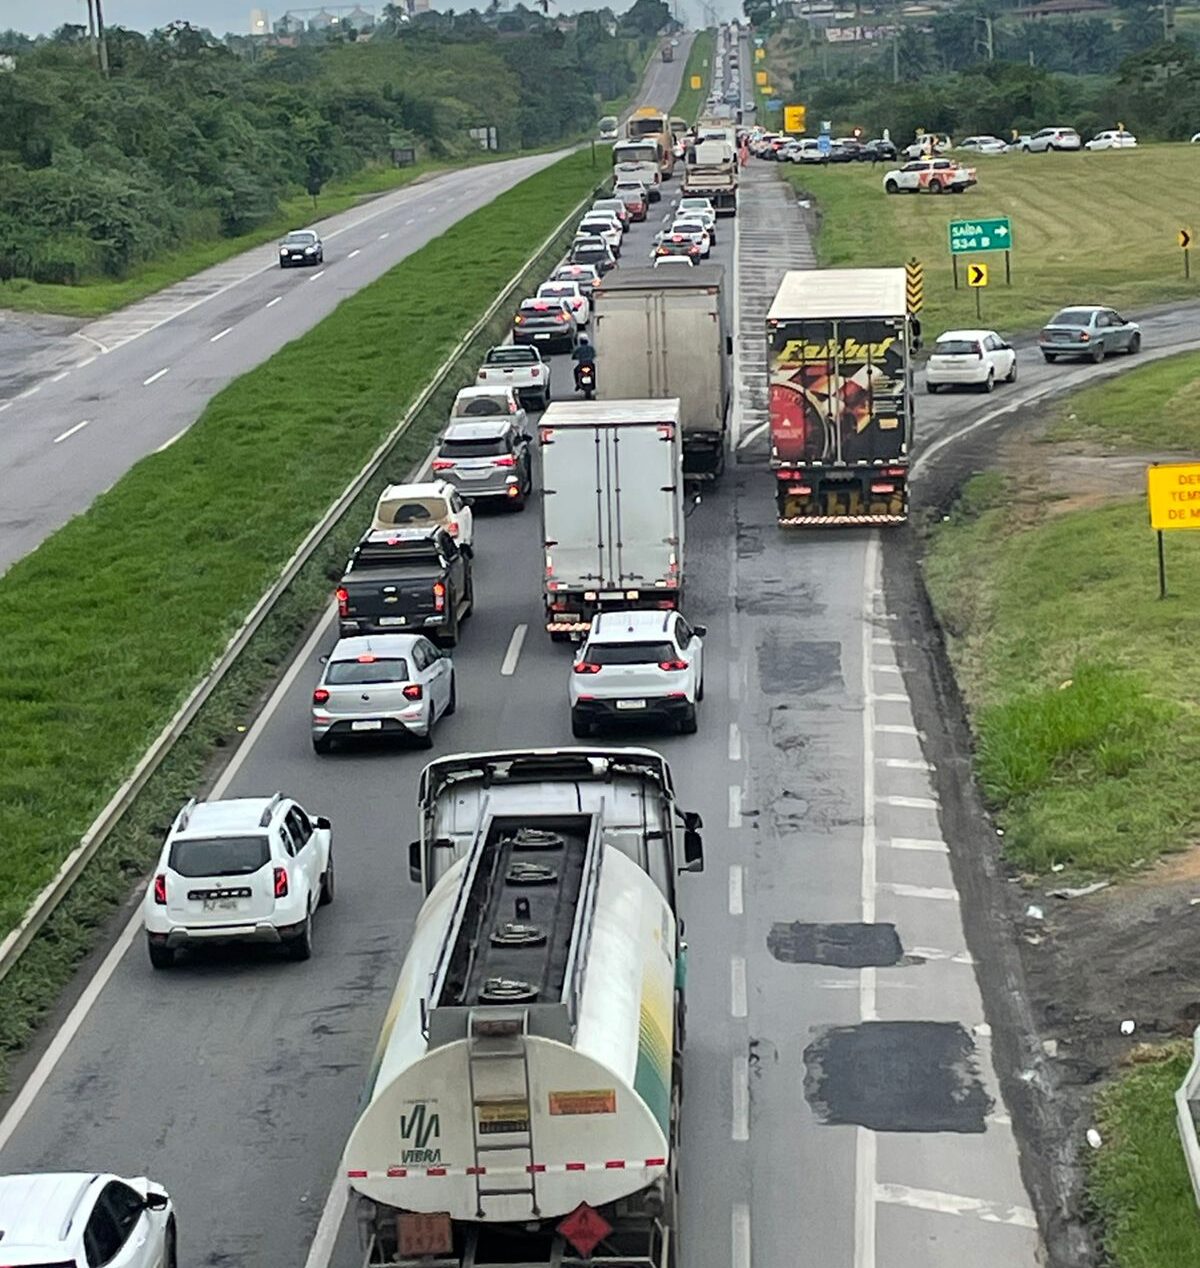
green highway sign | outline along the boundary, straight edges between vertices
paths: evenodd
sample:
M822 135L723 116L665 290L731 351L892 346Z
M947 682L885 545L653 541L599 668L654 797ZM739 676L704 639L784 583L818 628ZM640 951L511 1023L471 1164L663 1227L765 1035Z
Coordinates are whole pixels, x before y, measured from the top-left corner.
M953 220L948 225L950 250L952 255L968 254L983 251L1006 251L1012 249L1013 237L1011 222L1007 216L987 219L969 220Z

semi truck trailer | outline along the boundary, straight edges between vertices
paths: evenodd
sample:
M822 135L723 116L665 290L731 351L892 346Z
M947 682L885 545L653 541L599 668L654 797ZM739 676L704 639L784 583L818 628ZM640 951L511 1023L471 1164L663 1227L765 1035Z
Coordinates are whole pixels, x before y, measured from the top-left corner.
M902 523L909 512L909 470L913 433L913 355L920 345L920 323L907 310L905 269L901 268L796 270L786 273L767 316L770 452L779 524L791 527Z

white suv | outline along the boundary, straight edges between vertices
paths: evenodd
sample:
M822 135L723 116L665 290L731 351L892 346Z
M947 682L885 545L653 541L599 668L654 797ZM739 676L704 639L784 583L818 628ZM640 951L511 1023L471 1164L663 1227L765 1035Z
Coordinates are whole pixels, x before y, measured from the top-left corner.
M1024 152L1075 151L1081 150L1081 139L1075 128L1051 127L1040 130L1021 143Z
M46 1173L0 1176L0 1257L5 1265L36 1265L45 1268L74 1268L78 1265L109 1265L122 1268L177 1268L177 1240L175 1214L167 1190L145 1178L125 1179L105 1173Z
M683 735L697 731L697 704L703 697L703 638L707 632L704 626L692 626L676 611L636 610L598 613L574 663L569 686L573 735L585 739L596 725L619 720L651 718L676 725Z
M234 799L199 803L193 798L180 812L170 830L151 884L142 903L150 960L154 968L167 968L174 962L176 949L208 943L255 942L283 944L293 959L306 960L311 956L313 915L317 906L333 902L334 869L330 820L308 815L296 802L277 793L272 797Z

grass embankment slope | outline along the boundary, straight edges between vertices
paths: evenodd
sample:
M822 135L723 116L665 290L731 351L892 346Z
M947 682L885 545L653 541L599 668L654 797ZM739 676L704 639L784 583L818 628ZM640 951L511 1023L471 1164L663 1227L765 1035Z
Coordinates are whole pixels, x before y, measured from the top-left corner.
M1200 295L1200 268L1185 282L1175 234L1189 221L1186 209L1200 202L1200 173L1193 147L1163 144L1127 151L1068 154L1013 154L963 159L977 170L979 184L964 195L884 195L882 188L884 166L850 165L822 168L785 165L786 177L816 200L823 218L816 248L822 266L899 266L914 256L925 265L925 306L922 315L929 332L976 325L974 293L965 288L964 262L974 258L990 264L990 284L982 294L982 324L1008 332L1035 328L1062 304L1099 302L1127 308L1162 300ZM1013 221L1012 287L1005 287L1002 252L960 257L960 291L954 292L947 228L952 219L1008 215Z
M706 100L712 77L715 42L713 31L706 29L697 33L691 45L683 74L680 91L670 112L671 115L692 122L698 118L702 104ZM690 86L693 76L700 76L701 87L695 90Z
M94 504L0 578L0 697L6 717L0 744L0 935L11 928L306 534L390 429L454 345L538 244L597 182L590 155L581 152L532 177L464 220L342 305L314 329L217 395L196 424L169 449L145 459ZM437 419L401 440L388 470L399 476L425 451ZM460 266L466 252L474 263L466 276Z

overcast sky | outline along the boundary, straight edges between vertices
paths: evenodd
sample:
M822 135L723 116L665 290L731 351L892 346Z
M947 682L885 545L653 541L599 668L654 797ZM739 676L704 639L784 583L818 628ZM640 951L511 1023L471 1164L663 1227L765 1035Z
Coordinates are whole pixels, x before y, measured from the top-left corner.
M218 34L249 31L249 10L256 6L266 8L272 22L290 8L317 8L321 0L295 0L294 5L279 0L113 0L102 0L105 22L111 25L122 25L141 30L149 30L179 18L210 28ZM48 32L65 23L86 24L86 0L0 0L0 27L10 27L32 34ZM486 7L486 0L434 0L434 7L462 9ZM720 15L726 18L736 12L735 0L717 0L715 7ZM566 12L598 5L561 0L561 8ZM628 8L633 0L615 0L611 6L618 11ZM364 7L380 9L384 0L363 0ZM681 6L681 17L693 8L699 14L698 6L685 1ZM330 0L342 4L348 0Z

